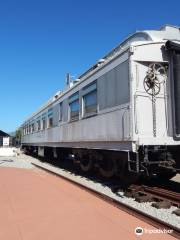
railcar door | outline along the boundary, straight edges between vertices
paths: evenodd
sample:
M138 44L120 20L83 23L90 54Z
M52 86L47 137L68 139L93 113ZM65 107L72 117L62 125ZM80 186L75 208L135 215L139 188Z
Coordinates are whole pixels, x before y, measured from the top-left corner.
M180 138L180 43L173 41L167 41L166 46L166 50L168 51L170 60L170 69L171 97L171 101L173 125L173 136L175 140L179 140Z
M167 76L166 67L168 66L163 63L145 62L137 62L136 65L136 91L134 95L135 122L135 130L136 134L138 134L140 138L157 138L164 137L167 133L167 115L166 110L167 112L166 101L166 80Z

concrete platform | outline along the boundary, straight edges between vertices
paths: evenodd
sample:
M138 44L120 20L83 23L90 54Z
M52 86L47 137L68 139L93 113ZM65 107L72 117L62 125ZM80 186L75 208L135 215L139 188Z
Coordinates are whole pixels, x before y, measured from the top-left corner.
M4 157L8 157L17 156L18 152L18 149L13 147L0 147L0 157L3 156Z
M151 230L155 230L155 228L126 213L72 184L55 176L35 168L34 169L2 168L0 170L0 240L49 240L98 240L140 239L176 239L171 236L166 234L144 234L138 237L134 232L135 228L139 226Z
M176 174L177 175L170 180L180 183L180 174Z

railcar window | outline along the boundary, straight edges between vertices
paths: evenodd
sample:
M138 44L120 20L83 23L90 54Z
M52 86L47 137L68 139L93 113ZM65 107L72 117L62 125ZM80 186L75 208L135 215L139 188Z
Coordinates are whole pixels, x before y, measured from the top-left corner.
M97 112L97 89L96 82L84 88L83 89L82 93L83 97L83 115L84 117L89 116Z
M78 120L79 118L79 93L75 93L77 94L73 94L69 99L69 103L70 115L70 119L71 121Z
M29 127L29 133L31 134L33 132L32 127L32 122L30 122Z
M88 94L83 97L84 103L84 115L91 113L96 113L97 111L97 91L94 91Z
M30 133L32 133L32 124L30 124Z
M41 122L39 118L37 121L37 131L40 131L41 129Z
M36 124L32 123L32 132L36 131L35 130L35 125Z
M50 117L48 119L48 126L49 128L53 127L53 119L54 118Z
M46 119L44 118L42 118L42 130L45 130L46 126Z
M27 129L27 134L31 133L30 132L30 126L28 124Z
M43 113L42 116L42 120L41 124L42 130L45 130L46 128L46 113Z
M75 120L79 119L79 99L75 101L71 103L70 104L70 120Z
M63 111L63 103L61 103L63 102L59 103L59 121L62 121Z
M51 107L48 111L48 128L54 127L53 126L53 110Z

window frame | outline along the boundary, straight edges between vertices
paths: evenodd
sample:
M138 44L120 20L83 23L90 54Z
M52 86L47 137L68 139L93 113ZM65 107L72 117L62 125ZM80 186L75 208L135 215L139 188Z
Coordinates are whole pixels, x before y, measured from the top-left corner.
M28 122L27 127L27 134L30 134L30 126Z
M42 126L41 130L45 130L46 128L46 117L43 117L42 120Z
M79 91L70 96L68 100L69 102L69 112L68 110L69 114L68 114L69 116L69 122L78 121L80 117L80 102ZM73 103L77 102L78 104L78 109L77 111L73 111L71 110L71 106ZM74 116L72 116L72 112L76 112L78 113Z
M59 103L59 122L62 122L63 118L63 101Z
M26 128L24 124L23 129L23 136L27 135L26 134Z
M52 128L53 126L53 108L49 108L48 111L48 128ZM51 120L52 118L52 122L50 125Z
M31 125L31 132L34 133L35 131L35 125L34 121Z
M51 116L52 117L48 117L48 128L52 128L53 126L53 117Z
M37 124L37 131L40 131L41 129L41 121L39 117L36 122Z
M41 130L44 131L47 127L47 118L46 113L42 113L41 118Z
M98 111L98 95L97 84L97 80L95 80L95 81L89 84L82 89L82 118L87 118L92 116L97 115ZM85 103L85 97L86 97L91 94L94 94L92 93L96 93L96 104L91 105L93 106L93 105L97 106L95 107L96 109L92 111L87 112L85 109L86 108Z

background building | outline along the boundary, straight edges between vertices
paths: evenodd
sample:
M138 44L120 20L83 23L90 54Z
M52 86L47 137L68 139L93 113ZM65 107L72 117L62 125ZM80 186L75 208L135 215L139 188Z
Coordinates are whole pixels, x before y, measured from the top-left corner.
M1 130L0 131L0 147L3 146L7 146L12 145L12 138L9 134L4 132Z

